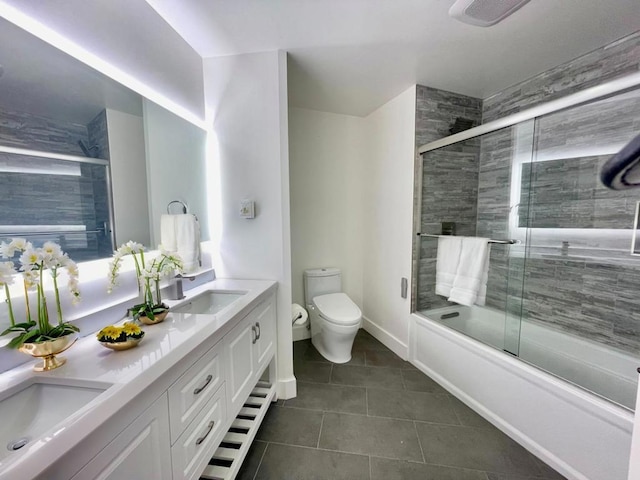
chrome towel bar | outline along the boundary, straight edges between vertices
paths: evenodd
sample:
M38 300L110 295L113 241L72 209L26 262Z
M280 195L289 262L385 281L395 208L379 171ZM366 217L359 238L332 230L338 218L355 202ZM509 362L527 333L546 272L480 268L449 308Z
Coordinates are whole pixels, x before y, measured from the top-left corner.
M511 245L515 244L519 244L521 242L518 240L497 240L491 239L490 238L489 243L498 244L507 244ZM424 237L430 237L434 238L445 237L451 236L452 235L447 235L429 234L417 232L417 236Z

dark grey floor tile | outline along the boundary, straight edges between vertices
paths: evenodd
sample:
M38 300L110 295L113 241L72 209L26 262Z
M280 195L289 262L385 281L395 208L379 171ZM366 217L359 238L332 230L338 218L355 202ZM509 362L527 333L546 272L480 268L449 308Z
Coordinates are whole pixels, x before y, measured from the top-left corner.
M329 383L333 364L328 363L310 362L299 362L301 363L294 362L294 374L297 380L302 382L325 383Z
M438 466L406 461L386 459L371 457L371 480L486 480L487 478L484 472L448 467Z
M353 453L366 454L382 457L416 461L422 462L423 458L413 422L408 421L347 414L325 413L319 445L322 448Z
M390 351L389 349L367 332L363 329L360 329L357 334L354 340L353 349L354 351L369 350L373 350Z
M419 370L415 370L403 369L402 374L405 389L407 390L432 393L449 393L437 383Z
M259 469L255 478L257 480L369 480L369 460L367 456L325 451L314 449L275 444L271 443L268 446Z
M368 350L364 352L366 360L365 366L389 367L404 368L407 363L394 353L390 351Z
M262 459L264 453L267 446L266 442L256 440L252 442L250 447L239 471L236 477L236 480L253 480L254 477Z
M350 361L342 365L357 365L361 366L365 365L365 351L354 351L352 348L352 357Z
M318 441L322 420L322 412L284 407L272 406L268 411L256 435L257 439L270 442L284 443L294 445L316 447Z
M557 472L551 467L536 457L536 460L542 472L541 477L547 480L566 480L566 478Z
M335 384L346 385L361 386L378 388L403 389L401 370L396 368L387 368L344 365L334 365L331 377L331 383Z
M365 388L361 387L316 384L311 383L297 382L297 396L285 402L286 407L293 407L309 409L347 413L366 414L366 393Z
M368 388L367 395L368 414L374 416L405 419L439 423L459 425L459 422L448 395L444 394L436 394L398 390L389 390Z
M330 363L329 360L325 359L315 348L312 344L310 339L302 340L294 343L294 361L299 362L315 362Z
M450 396L451 402L461 424L467 426L486 428L495 428L493 425L465 404L454 396Z
M466 468L498 473L535 476L541 474L541 469L537 466L536 458L515 442L501 432L496 429L441 425L426 423L416 423L426 463Z

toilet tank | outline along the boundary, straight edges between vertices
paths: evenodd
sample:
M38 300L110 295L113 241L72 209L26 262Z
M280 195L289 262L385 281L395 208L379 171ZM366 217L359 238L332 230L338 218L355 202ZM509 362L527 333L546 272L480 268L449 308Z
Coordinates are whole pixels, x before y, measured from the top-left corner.
M311 304L314 297L321 295L333 293L338 293L342 291L341 282L341 271L337 268L320 268L318 269L310 269L304 271L304 279L305 301L307 306Z

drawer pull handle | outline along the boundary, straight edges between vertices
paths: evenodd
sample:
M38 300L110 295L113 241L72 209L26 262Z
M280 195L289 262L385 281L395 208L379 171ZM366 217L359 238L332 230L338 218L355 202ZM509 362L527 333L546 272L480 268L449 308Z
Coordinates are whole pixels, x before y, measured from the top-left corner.
M193 394L196 395L200 394L209 384L213 378L212 375L208 375L206 378L205 382L202 386L195 389L194 388Z
M196 440L196 445L199 445L204 442L204 441L210 433L212 430L215 424L215 422L214 421L210 421L208 425L206 433L201 437Z
M255 325L253 325L251 326L252 332L252 344L255 344L258 338L257 330Z
M259 322L256 322L257 335L257 339L256 340L260 339L261 333L260 326Z

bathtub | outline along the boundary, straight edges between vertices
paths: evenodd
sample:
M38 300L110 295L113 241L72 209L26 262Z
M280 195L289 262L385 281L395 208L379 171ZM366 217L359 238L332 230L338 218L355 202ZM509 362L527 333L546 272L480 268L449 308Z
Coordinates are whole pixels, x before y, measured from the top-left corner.
M528 322L523 322L519 353L525 361L502 351L505 341L505 320L503 314L486 308L453 306L410 315L409 327L409 361L512 438L571 480L627 480L634 412L620 405L633 405L637 375L632 374L639 363L630 356L609 350L587 341ZM592 392L546 372L541 368L546 368L585 386ZM514 323L507 321L508 333ZM601 397L611 397L618 405ZM536 363L540 369L526 362ZM442 315L450 317L441 320Z
M585 339L526 320L506 319L507 332L505 335L505 317L503 312L487 307L453 306L420 312L426 317L438 321L442 324L500 350L504 349L517 355L521 359L560 377L576 385L630 409L635 407L637 384L637 368L640 363L639 358ZM520 325L519 335L516 326Z

